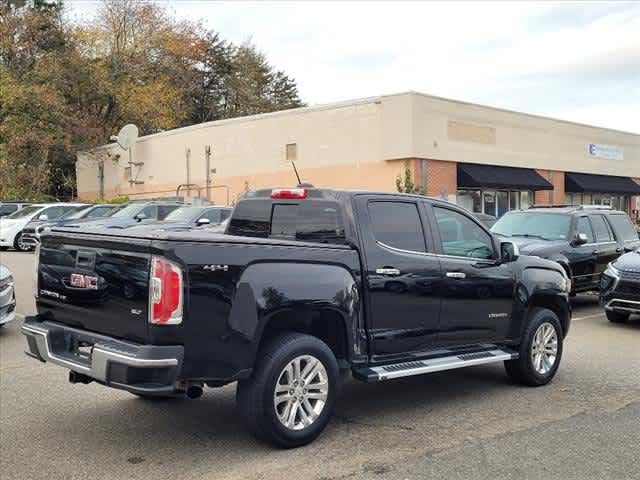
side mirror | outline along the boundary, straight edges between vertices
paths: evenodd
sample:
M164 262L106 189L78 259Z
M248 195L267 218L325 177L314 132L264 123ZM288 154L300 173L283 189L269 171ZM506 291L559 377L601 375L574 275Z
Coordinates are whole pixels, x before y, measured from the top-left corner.
M142 213L140 213L136 215L133 218L139 222L146 219L147 218L146 214Z
M196 225L199 226L208 225L212 222L207 218L201 218L197 220Z
M39 216L38 219L39 220L43 221L47 221L48 219L48 215L44 214L43 214Z
M516 261L519 257L519 251L518 246L514 243L505 241L500 243L500 253L502 262L506 263Z
M580 246L586 244L588 241L587 235L583 233L578 233L575 237L573 243L574 246Z

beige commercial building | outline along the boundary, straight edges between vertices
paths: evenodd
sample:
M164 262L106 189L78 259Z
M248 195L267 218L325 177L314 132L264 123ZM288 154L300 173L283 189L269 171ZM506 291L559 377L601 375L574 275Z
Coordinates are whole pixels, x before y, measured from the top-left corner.
M640 194L640 135L568 122L410 92L205 123L140 137L129 153L113 143L77 155L78 194L81 199L111 198L126 195L132 198L169 197L179 195L206 197L218 204L233 203L243 191L262 187L293 186L298 182L291 164L293 160L303 181L322 187L396 191L396 177L408 167L416 184L424 186L428 194L451 200L472 210L499 216L509 209L524 208L533 203L606 204L636 213Z

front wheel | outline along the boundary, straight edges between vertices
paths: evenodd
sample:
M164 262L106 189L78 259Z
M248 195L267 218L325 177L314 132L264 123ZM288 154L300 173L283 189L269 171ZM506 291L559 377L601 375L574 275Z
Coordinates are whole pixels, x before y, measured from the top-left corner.
M14 242L14 246L15 250L19 251L24 252L31 250L31 246L23 242L23 234L24 233L20 232L16 235Z
M623 323L627 322L630 316L630 314L607 310L606 313L607 318L610 322L615 323Z
M528 324L525 329L519 349L519 359L505 361L506 372L511 379L518 383L530 386L539 386L547 384L555 376L561 360L563 348L563 340L562 331L558 317L553 311L543 308L535 308L530 312Z
M324 429L330 420L340 386L339 368L335 356L329 347L316 337L298 333L286 333L270 340L261 350L256 361L256 368L250 378L239 382L237 392L237 403L244 420L249 428L256 437L286 448L302 446L314 440Z

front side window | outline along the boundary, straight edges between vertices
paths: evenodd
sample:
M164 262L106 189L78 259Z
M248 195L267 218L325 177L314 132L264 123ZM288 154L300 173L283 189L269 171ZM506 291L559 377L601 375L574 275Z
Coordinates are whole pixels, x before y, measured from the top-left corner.
M446 208L434 207L439 232L442 245L442 250L445 255L486 259L490 259L494 257L493 243L490 235L471 219L460 213Z
M369 203L368 207L373 233L376 240L385 245L403 250L419 252L425 252L426 248L424 234L417 205L415 203L386 201L375 201Z
M144 215L145 220L146 219L157 219L158 211L157 206L155 205L150 205L146 207L137 215Z
M571 219L570 215L529 212L511 212L506 214L497 221L491 229L495 233L505 236L511 237L516 236L531 237L535 237L547 240L563 240L568 238Z
M577 233L586 235L587 239L587 243L595 243L595 238L591 224L591 223L588 217L580 217L577 224Z

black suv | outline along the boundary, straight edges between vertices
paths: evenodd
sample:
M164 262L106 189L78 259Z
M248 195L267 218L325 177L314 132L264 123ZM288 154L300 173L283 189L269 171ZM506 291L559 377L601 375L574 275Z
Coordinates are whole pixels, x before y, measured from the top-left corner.
M572 293L599 290L601 276L608 264L624 253L640 247L640 239L630 219L624 212L613 210L607 207L587 206L534 207L527 210L508 212L490 229L496 234L507 238L518 245L521 254L537 256L556 261L562 265L572 280Z
M625 254L609 265L603 274L601 280L600 301L606 311L607 318L612 322L617 323L622 323L627 321L631 314L640 314L640 251L636 251Z

